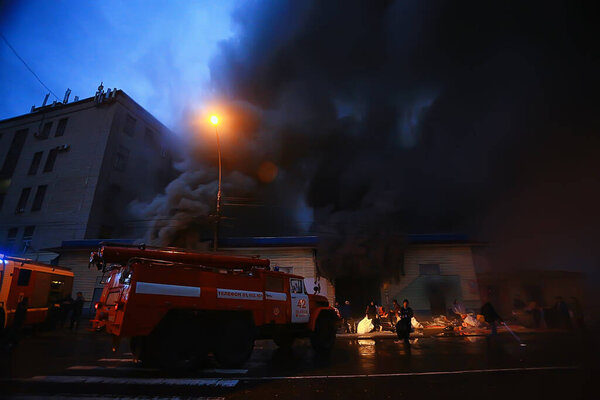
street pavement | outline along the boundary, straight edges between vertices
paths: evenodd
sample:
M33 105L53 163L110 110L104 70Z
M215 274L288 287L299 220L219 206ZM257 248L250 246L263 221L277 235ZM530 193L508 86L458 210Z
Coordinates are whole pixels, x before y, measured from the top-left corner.
M291 351L280 350L270 341L257 341L252 357L244 367L239 369L220 369L209 360L200 370L176 373L147 368L135 363L127 345L123 343L116 353L111 353L111 339L107 334L82 331L57 331L25 336L11 352L4 351L0 365L0 397L17 399L44 398L223 398L239 399L292 398L308 399L363 398L386 399L411 398L570 398L594 398L592 389L595 352L587 338L580 333L557 332L522 335L523 346L505 332L489 341L485 336L423 337L413 339L410 348L388 336L360 339L355 336L341 334L330 357L316 357L307 340L298 340Z

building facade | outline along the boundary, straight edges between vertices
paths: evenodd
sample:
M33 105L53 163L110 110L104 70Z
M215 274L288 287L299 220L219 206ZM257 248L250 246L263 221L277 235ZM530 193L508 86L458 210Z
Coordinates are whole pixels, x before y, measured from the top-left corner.
M462 237L455 235L409 235L407 247L404 252L404 264L402 270L397 279L390 279L382 281L381 288L381 297L383 305L390 305L395 298L401 303L404 298L409 299L412 308L422 316L441 315L447 314L452 307L455 300L463 304L467 310L478 310L481 306L480 295L473 252L473 248L481 245L474 243L469 243Z
M149 200L162 190L175 177L172 162L174 150L172 134L169 130L121 90L104 90L101 86L95 96L81 100L35 107L27 114L0 121L0 251L10 254L25 255L33 258L44 257L42 249L60 246L63 241L91 238L141 237L147 225L129 212L129 204L134 200Z

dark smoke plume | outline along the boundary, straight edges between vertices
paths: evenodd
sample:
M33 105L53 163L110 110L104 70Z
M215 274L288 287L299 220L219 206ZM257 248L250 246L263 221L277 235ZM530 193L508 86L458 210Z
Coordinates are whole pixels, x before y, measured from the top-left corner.
M536 2L308 1L279 1L275 2L244 2L232 16L237 30L235 38L223 43L211 66L212 83L223 104L235 111L225 162L228 171L237 171L255 182L251 196L264 206L241 212L230 226L232 234L292 234L307 228L323 237L322 263L329 274L374 271L400 264L405 232L464 232L495 244L496 263L504 267L596 268L596 260L587 250L599 222L599 126L597 93L598 49L592 30L591 12L572 2ZM214 145L204 141L191 155L205 165L214 165ZM293 208L302 201L315 210L310 226L299 225ZM267 183L259 178L259 171L265 162L277 168L276 177Z

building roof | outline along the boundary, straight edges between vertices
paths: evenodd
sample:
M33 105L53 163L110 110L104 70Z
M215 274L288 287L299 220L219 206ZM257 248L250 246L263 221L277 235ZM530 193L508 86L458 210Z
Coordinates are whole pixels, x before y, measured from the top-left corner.
M52 103L45 106L32 108L31 112L0 120L0 124L2 124L13 121L32 117L41 113L67 109L73 106L96 101L94 96L89 97L66 103L58 102L54 104ZM121 89L116 89L114 92L114 98L120 97L126 99L137 107L139 112L143 113L148 118L152 120L155 124L160 125L163 130L170 130L165 125ZM103 102L107 104L111 101L107 99Z

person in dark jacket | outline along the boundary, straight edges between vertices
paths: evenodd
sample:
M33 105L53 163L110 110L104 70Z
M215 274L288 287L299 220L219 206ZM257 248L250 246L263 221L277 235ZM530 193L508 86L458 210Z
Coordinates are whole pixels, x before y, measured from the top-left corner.
M377 307L374 302L375 301L371 301L369 305L367 306L366 311L367 318L370 319L374 327L374 331L378 331L379 329L379 321L378 316Z
M491 336L495 336L497 333L497 323L503 323L503 320L496 311L490 302L486 302L481 309L481 313L484 317L485 321L491 326Z
M73 303L70 330L76 329L79 327L84 301L85 301L83 297L82 292L77 292L76 297Z
M344 304L340 307L340 314L343 320L344 328L345 326L346 333L355 333L354 330L354 322L352 318L352 313L350 304L349 300L345 300Z
M411 324L414 314L412 308L409 307L409 301L406 299L403 300L403 305L398 311L398 317L399 319L396 325L396 332L399 339L404 341L405 345L410 345L409 339L412 326Z

